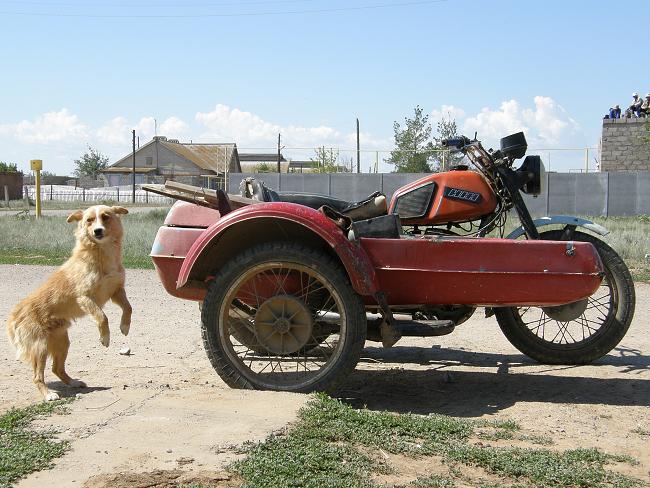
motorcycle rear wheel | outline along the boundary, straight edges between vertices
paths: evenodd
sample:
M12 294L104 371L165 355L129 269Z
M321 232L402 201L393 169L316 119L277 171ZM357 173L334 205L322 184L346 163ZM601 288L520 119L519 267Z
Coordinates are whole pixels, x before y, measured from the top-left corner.
M625 263L613 249L598 238L582 232L575 232L571 240L593 243L604 265L605 276L601 285L597 291L583 302L576 302L572 311L570 307L503 307L494 309L500 328L511 344L524 354L542 363L575 365L589 363L607 354L620 342L627 332L633 317L635 306L635 293L633 280ZM552 230L540 234L540 239L551 240L563 240L563 230Z

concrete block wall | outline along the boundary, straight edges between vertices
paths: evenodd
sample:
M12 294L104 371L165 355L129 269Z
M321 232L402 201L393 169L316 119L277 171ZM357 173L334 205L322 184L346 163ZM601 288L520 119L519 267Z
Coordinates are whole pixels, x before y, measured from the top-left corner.
M543 182L543 191L537 198L524 194L524 199L532 216L559 215L617 216L650 215L650 171L616 171L618 172L580 173L547 173ZM238 194L240 181L247 176L252 176L266 183L270 188L281 191L316 193L330 195L347 201L359 201L375 191L382 191L389 200L396 189L426 175L422 174L388 173L384 174L358 174L350 173L328 174L288 174L266 173L250 174L230 173L228 180L228 193Z
M644 142L643 137L650 137L649 125L650 119L644 118L623 118L619 119L604 119L602 129L600 164L601 171L635 171L650 170L650 143Z

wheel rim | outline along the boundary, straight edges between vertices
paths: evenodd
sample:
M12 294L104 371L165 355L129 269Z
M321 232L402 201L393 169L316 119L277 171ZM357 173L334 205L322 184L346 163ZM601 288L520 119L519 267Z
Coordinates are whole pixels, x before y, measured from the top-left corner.
M339 359L347 326L347 318L341 297L329 279L317 270L301 264L284 262L270 262L257 265L249 269L233 283L224 295L219 314L220 320L219 334L227 356L239 372L263 388L271 389L296 390L305 388L326 374ZM323 334L320 324L327 320L327 333Z
M536 339L553 348L562 349L580 348L587 343L595 340L602 335L610 322L609 318L616 314L618 301L616 282L612 279L611 272L606 268L604 277L600 287L584 302L580 301L567 305L567 309L562 311L560 307L539 308L535 307L520 307L514 308L515 318L524 329ZM568 318L576 316L571 320L558 320L564 315Z

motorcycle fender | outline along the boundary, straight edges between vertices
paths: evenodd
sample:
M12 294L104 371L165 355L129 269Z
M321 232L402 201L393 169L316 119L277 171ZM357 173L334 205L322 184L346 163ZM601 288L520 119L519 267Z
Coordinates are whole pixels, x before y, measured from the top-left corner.
M573 216L567 216L560 215L556 216L550 216L544 217L534 220L535 227L538 228L550 225L564 225L569 226L582 227L595 233L602 236L606 235L610 232L606 228L589 220ZM523 227L518 227L509 234L506 238L509 239L517 239L526 233Z
M228 214L206 229L189 250L183 262L177 281L177 288L204 284L218 267L218 263L232 257L246 247L276 239L279 228L282 238L298 242L313 242L316 238L325 242L338 257L345 269L356 292L363 296L374 296L379 290L378 280L373 266L365 250L359 245L348 240L344 233L333 221L317 210L305 206L283 202L270 202L246 206ZM243 233L253 228L260 231ZM247 235L246 239L237 237ZM223 244L230 241L230 245Z

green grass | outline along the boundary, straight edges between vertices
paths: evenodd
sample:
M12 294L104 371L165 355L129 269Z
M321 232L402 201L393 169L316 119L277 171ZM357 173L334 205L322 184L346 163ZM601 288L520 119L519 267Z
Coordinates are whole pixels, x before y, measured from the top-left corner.
M461 478L464 485L487 486L483 482L464 478L462 466L475 466L502 480L505 487L514 484L541 487L626 487L643 486L642 482L607 469L607 465L613 463L635 463L630 457L606 454L596 449L575 449L562 452L538 448L492 447L472 443L470 439L477 431L491 428L496 432L513 432L519 428L511 422L499 423L461 419L440 415L425 416L356 410L321 393L300 412L297 424L283 436L271 436L264 442L247 446L245 458L233 464L230 468L243 478L245 488L270 487L363 487L382 486L375 476L392 472L393 468L378 454L380 449L388 453L405 455L411 457L436 456L449 466L449 473L424 475L406 487L453 487Z
M0 264L33 264L60 265L69 257L74 244L74 234L75 224L68 224L64 216L45 216L40 219L18 219L0 216ZM122 217L124 232L123 259L125 267L134 268L154 268L149 255L154 238L167 213L167 209L158 209L147 212L133 213Z
M84 202L80 200L76 201L49 200L45 198L41 201L43 210L75 210L83 208L96 204L109 205L120 205L128 208L133 207L161 207L168 208L171 203L159 203L152 198L149 203L143 202L132 203L130 200L130 193L121 198L119 202L115 200L110 199L92 202L88 201ZM8 208L4 200L0 200L0 212L4 211L9 212L18 212L26 209L24 200L10 200ZM35 202L30 199L30 212L35 213Z
M69 442L55 440L53 431L36 431L31 426L32 421L40 417L65 411L65 405L73 400L68 399L55 402L42 403L19 409L11 409L0 417L0 488L8 488L16 481L30 473L49 468L53 459L62 456L69 448Z

